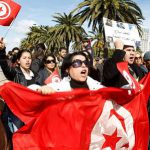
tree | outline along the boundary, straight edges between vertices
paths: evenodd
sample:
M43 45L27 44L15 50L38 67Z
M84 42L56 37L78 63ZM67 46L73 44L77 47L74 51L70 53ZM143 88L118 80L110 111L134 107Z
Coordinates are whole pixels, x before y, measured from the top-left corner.
M33 47L37 44L43 42L41 43L45 43L46 39L48 38L49 34L48 35L49 27L47 26L34 26L30 27L30 30L27 34L27 38L23 39L21 42L21 48L25 48L29 47L29 48Z
M141 10L137 4L131 0L85 0L79 4L73 11L74 12L78 11L76 14L79 18L81 24L82 24L86 21L88 21L88 26L92 25L92 29L95 31L96 27L97 29L97 26L102 33L103 27L103 17L104 17L117 21L135 24L138 28L140 32L141 31L141 27L140 26L144 18L142 14Z
M96 29L95 31L91 31L88 33L92 34L90 36L93 41L93 46L94 54L97 56L103 55L104 40L102 32L101 34L97 28Z
M54 37L59 39L64 42L67 49L69 49L70 43L73 42L80 42L83 36L83 34L86 34L85 30L82 28L78 21L79 21L78 17L77 16L73 16L71 12L68 16L66 13L61 14L59 13L58 13L54 16L54 20L57 24L55 26L55 33Z
M33 49L35 45L37 45L39 43L45 43L47 47L48 51L53 52L54 52L55 48L56 48L60 47L61 43L60 45L61 42L57 37L55 38L54 39L55 27L43 26L32 26L31 28L30 26L30 31L31 32L27 33L27 38L23 39L21 42L21 48L26 48Z

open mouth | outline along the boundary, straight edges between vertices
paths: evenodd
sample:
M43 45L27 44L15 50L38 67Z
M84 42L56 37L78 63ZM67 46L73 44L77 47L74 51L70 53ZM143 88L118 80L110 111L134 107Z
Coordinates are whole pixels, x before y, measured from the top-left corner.
M30 63L26 63L26 66L30 66Z
M134 57L129 57L129 60L134 61Z
M87 74L87 70L82 70L81 73L81 75L85 75L84 76Z

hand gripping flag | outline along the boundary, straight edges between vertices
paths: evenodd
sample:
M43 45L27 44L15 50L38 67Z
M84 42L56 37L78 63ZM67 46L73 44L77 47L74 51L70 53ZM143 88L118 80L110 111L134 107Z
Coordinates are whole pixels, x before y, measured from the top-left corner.
M150 73L141 82L144 86L143 90L133 95L128 95L128 90L116 88L105 88L95 91L91 91L83 89L80 89L69 92L61 92L48 95L42 95L18 84L11 82L0 87L0 94L14 114L18 116L26 125L13 134L13 142L14 150L28 150L32 149L43 150L49 149L54 150L96 150L98 149L103 150L107 149L112 150L130 149L131 150L146 150L148 146L149 125L147 111L147 104L150 93L149 83L150 81Z
M11 23L16 17L21 8L21 6L13 1L11 0L0 0L0 25L5 26L9 26Z
M55 70L44 82L46 84L52 83L55 82L60 82L61 80L61 78L59 74L58 68L56 69Z

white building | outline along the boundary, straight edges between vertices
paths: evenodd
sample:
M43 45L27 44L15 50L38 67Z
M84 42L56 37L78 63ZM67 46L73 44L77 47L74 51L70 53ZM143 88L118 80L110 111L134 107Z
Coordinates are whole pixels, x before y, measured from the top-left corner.
M143 34L142 33L141 44L141 49L144 54L145 52L150 50L150 35L149 37L150 34L149 29L145 28L142 28Z

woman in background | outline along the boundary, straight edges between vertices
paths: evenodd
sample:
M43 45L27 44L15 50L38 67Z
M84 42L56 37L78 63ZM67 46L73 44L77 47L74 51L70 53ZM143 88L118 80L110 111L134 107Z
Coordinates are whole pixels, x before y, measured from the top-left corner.
M143 60L142 56L140 52L136 52L135 55L134 63L140 67L142 72L145 74L149 71L147 69L143 64Z
M63 63L61 67L61 74L63 74L63 78L61 82L57 83L51 83L47 85L43 86L42 87L37 89L40 92L44 94L47 94L52 93L58 91L71 91L72 89L79 88L85 88L91 90L96 90L103 87L100 82L97 81L88 76L89 72L90 63L88 58L86 54L83 52L74 52L76 53L69 54L65 57Z
M44 68L39 71L38 74L36 81L37 84L40 85L45 85L44 81L51 75L56 68L57 63L56 65L56 59L54 55L52 54L48 54L43 58Z
M30 69L32 58L30 51L26 50L20 50L18 53L16 58L18 63L17 67L15 67L9 66L7 59L5 48L5 45L3 41L4 40L0 40L0 65L4 74L8 80L13 81L22 85L27 86L32 85L30 84L35 84L35 80L36 76ZM1 117L1 119L3 123L7 133L7 137L11 144L12 134L15 132L25 124L18 118L18 117L14 115L6 104L5 103L4 108Z

